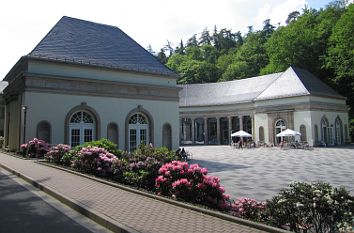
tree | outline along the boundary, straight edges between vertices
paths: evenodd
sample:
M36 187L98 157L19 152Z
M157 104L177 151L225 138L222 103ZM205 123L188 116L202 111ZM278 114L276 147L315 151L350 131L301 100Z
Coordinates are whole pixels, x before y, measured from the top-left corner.
M188 39L187 43L187 47L194 47L198 46L198 42L196 38L196 34L195 34L190 38Z
M261 68L265 67L268 63L268 57L264 46L266 39L261 31L257 32L249 33L246 38L242 46L236 52L233 59L233 63L236 63L238 68L242 67L243 69L247 63L247 71L242 70L242 72L238 72L239 76L238 78L243 78L255 76L259 75Z
M167 39L167 43L168 44L164 45L164 50L167 51L165 50L169 51L169 55L170 57L173 53L174 49L173 48L173 44L168 40Z
M264 25L262 30L262 34L266 40L267 39L268 39L274 31L275 28L276 27L271 24L270 23L270 19L266 19L263 23Z
M249 74L250 67L248 63L244 61L238 61L235 63L233 63L228 66L226 70L223 74L221 79L218 81L229 81L237 79L241 79L250 75Z
M202 45L206 44L210 45L211 43L212 38L211 37L209 32L207 28L205 28L201 34L201 36L200 36L198 45Z
M162 64L166 64L167 60L167 56L166 55L164 49L161 49L157 56L157 58Z
M182 38L179 45L179 46L176 47L175 52L175 53L184 55L185 53L185 49Z
M294 21L299 17L300 13L299 11L294 11L290 13L289 14L285 22L287 24L288 24L293 21Z
M350 4L346 11L337 22L329 39L328 47L325 62L326 67L335 70L336 80L347 77L351 77L354 78L354 35L353 31L354 25L354 4Z
M332 33L329 39L328 45L327 52L324 59L325 67L334 71L333 81L336 85L337 89L342 94L347 97L347 101L350 106L350 114L351 118L354 118L354 36L353 32L354 24L354 4L350 4L346 10L342 15L335 25ZM354 130L350 133L354 136Z
M151 45L149 44L147 48L147 51L154 56L155 56L155 52L153 50Z

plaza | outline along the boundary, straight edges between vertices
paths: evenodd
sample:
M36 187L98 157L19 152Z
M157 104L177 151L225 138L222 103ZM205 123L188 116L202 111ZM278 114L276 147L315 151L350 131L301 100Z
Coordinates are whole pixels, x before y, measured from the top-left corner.
M233 198L245 197L254 198L260 201L269 199L276 194L282 189L287 187L291 182L296 181L314 182L321 181L330 183L334 187L344 186L352 195L354 192L354 144L342 147L322 148L314 148L313 150L293 149L284 150L276 147L270 148L240 149L235 149L229 146L194 146L184 147L186 151L192 153L192 158L190 163L198 163L200 166L208 168L209 174L217 176L221 179L221 183L225 188L227 193Z

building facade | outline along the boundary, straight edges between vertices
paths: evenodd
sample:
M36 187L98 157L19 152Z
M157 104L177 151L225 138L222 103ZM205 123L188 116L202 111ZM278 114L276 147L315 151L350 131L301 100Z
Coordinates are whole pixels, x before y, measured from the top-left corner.
M231 144L231 133L241 130L251 133L255 142L259 142L276 145L280 143L280 139L275 135L288 128L301 132L299 140L307 142L311 145L339 145L349 142L348 115L348 110L344 97L338 94L328 86L305 70L290 66L285 72L278 73L240 80L217 83L181 85L179 108L180 116L180 145L203 144Z
M19 150L19 145L35 137L42 139L52 144L64 143L75 146L85 142L102 138L108 138L117 144L120 149L132 151L141 143L151 143L155 146L165 146L172 149L179 148L178 121L178 93L180 88L176 86L176 79L177 75L159 62L148 52L118 28L111 26L85 21L68 17L63 17L34 49L31 53L21 58L4 79L9 85L4 89L5 111L5 146L12 150Z

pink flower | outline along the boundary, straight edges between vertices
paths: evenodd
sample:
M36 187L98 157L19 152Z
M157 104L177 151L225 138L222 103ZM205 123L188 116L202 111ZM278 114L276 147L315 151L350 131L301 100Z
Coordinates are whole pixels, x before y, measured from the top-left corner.
M201 174L202 173L206 175L208 173L208 169L206 168L202 168L201 170Z
M219 186L221 187L218 187L218 190L222 193L226 192L225 191L225 188L223 186Z

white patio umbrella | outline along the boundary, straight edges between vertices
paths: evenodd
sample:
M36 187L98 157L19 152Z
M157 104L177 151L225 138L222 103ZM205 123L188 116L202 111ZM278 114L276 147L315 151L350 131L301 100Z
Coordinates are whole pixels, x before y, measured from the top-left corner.
M235 132L231 134L231 137L252 137L252 135L242 130Z
M289 129L287 129L283 131L282 132L277 134L276 136L278 137L291 136L300 136L301 134L302 133Z

